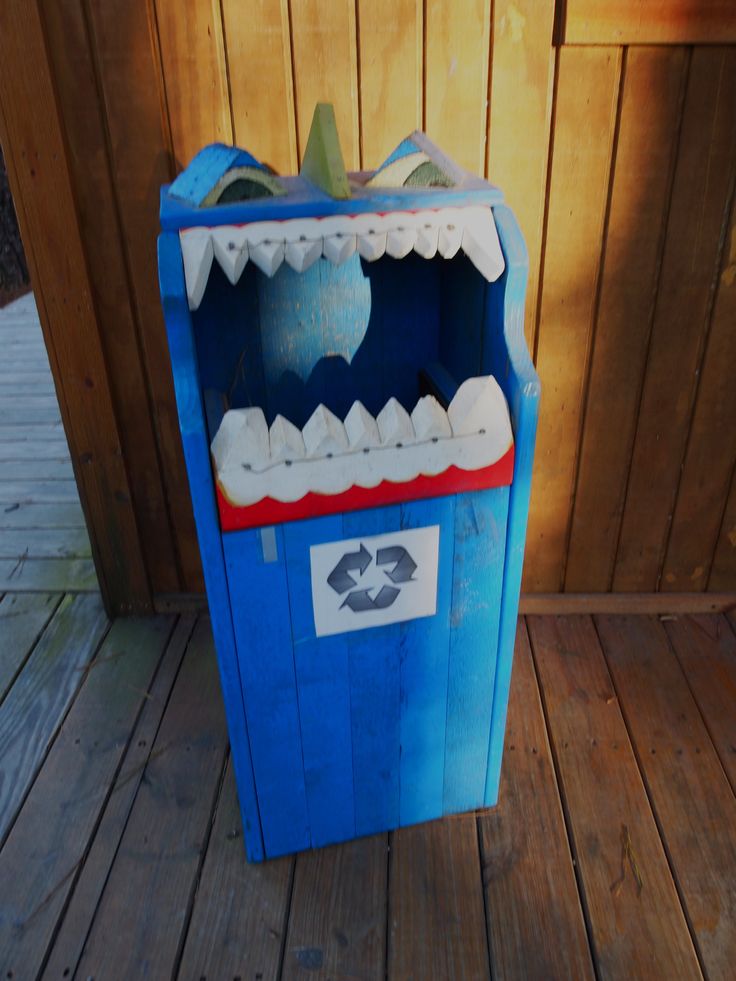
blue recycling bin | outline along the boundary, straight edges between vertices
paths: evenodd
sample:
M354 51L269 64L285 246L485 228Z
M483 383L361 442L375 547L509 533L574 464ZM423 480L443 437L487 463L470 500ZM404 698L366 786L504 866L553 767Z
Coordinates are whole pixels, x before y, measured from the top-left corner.
M422 134L412 133L374 173L345 174L329 111L314 122L300 177L278 177L241 149L216 145L205 148L162 194L159 275L181 431L215 640L248 856L260 860L482 807L497 801L529 499L539 388L523 335L527 256L518 226L498 189L453 164Z

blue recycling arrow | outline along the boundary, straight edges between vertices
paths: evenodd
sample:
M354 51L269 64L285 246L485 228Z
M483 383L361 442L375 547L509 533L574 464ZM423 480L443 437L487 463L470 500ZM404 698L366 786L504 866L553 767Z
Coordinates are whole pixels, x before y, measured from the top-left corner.
M357 570L363 574L372 560L372 555L361 542L360 551L344 554L327 578L327 582L337 594L342 594L356 585L356 581L348 572Z
M384 570L388 578L394 583L402 583L412 581L413 574L418 567L406 549L401 546L393 546L377 550L376 565L395 564L392 570Z

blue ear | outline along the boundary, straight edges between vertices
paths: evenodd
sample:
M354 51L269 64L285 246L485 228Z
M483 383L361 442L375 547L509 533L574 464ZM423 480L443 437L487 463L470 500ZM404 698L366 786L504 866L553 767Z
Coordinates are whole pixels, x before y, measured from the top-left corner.
M250 167L267 173L263 165L245 150L219 143L213 143L200 150L169 188L168 193L196 207L200 206L209 193L227 172L236 167Z

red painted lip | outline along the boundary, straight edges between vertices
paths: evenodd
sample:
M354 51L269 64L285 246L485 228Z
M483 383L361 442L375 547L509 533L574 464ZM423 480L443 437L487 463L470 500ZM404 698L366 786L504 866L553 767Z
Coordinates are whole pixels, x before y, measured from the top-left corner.
M310 492L298 501L283 502L267 497L252 505L238 506L231 503L216 481L216 490L221 527L224 532L271 525L346 511L353 511L413 500L510 485L513 477L514 463L514 445L501 458L489 466L473 471L467 471L451 466L444 472L435 476L419 476L407 482L395 483L385 480L374 488L367 489L355 486L339 494L327 495Z

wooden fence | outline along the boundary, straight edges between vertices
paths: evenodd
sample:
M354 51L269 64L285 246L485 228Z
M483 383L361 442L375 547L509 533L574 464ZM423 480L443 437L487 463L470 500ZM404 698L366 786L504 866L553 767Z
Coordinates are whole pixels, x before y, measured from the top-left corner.
M201 591L201 573L182 459L156 280L157 190L207 141L236 142L287 174L298 167L315 101L333 101L348 167L373 167L412 128L422 128L457 161L500 184L521 222L531 255L527 331L544 387L526 565L525 591L723 591L736 589L736 215L736 6L729 0L617 0L547 0L21 0L5 0L0 6L0 131L104 593L113 609L145 609L174 595Z

